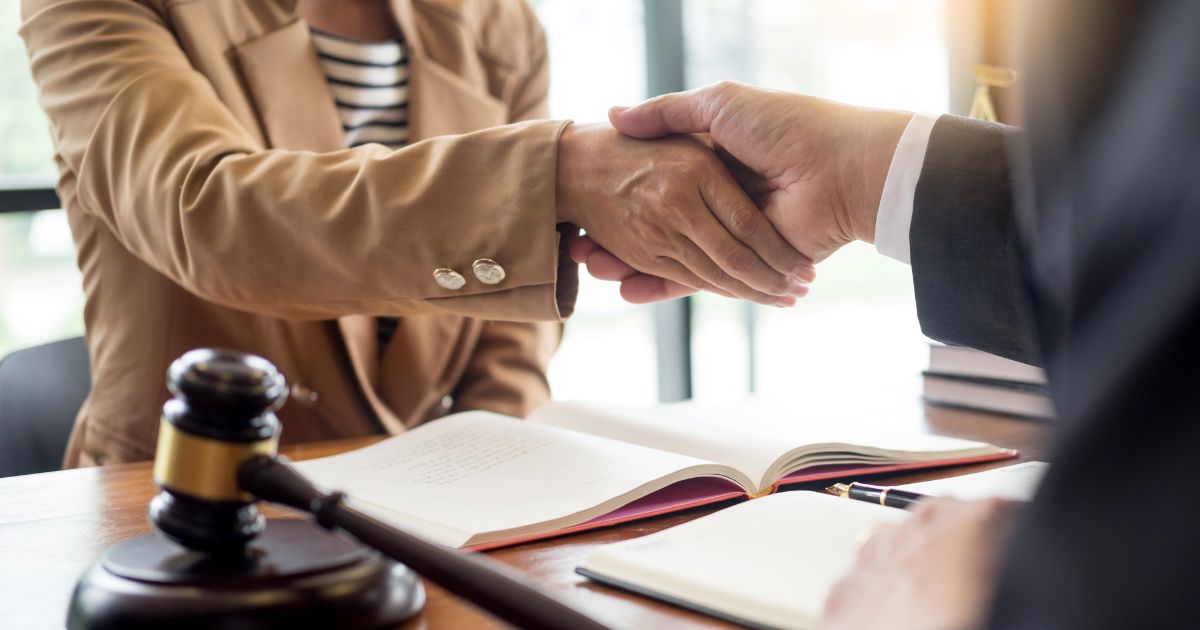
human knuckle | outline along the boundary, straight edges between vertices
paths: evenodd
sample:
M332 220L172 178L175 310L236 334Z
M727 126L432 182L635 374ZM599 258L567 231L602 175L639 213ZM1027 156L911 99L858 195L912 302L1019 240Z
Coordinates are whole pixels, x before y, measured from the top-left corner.
M658 110L668 105L671 101L671 94L661 94L649 99L646 104L653 109Z
M740 88L741 84L736 81L728 79L723 79L713 85L713 92L719 96L728 96Z
M711 264L705 264L701 269L696 270L697 276L712 285L731 290L735 289L733 280L719 266Z
M663 204L662 192L659 186L639 186L625 201L619 217L621 225L627 226L632 223L641 224L647 224L655 222L660 209Z
M729 222L730 228L734 235L740 238L752 238L757 235L760 228L760 217L757 210L742 206L732 209L729 214Z
M743 275L748 273L753 269L754 265L753 257L750 251L740 246L733 246L728 248L722 257L722 266L734 275Z
M701 180L705 177L709 170L709 166L707 163L707 157L702 154L698 147L688 145L681 148L683 152L683 159L680 160L677 166L677 174L682 181L691 182L696 182ZM675 190L681 190L680 187Z
M685 235L678 232L673 232L665 236L660 246L654 251L673 260L677 263L687 265L687 261L692 254L694 246L689 238Z
M631 250L622 254L619 259L626 265L638 271L645 271L652 262L654 257L642 250L638 249L636 250Z
M635 231L639 233L650 242L662 245L670 242L673 232L669 230L659 223L651 221L636 227Z
M680 187L674 182L672 177L668 179L655 182L653 186L648 186L642 193L637 202L640 208L644 209L648 217L654 217L646 222L661 220L663 216L668 216L676 212L680 203L681 197L679 193Z
M663 191L662 196L665 206L669 208L676 217L676 218L690 222L697 209L694 197L685 189L681 187L673 187Z

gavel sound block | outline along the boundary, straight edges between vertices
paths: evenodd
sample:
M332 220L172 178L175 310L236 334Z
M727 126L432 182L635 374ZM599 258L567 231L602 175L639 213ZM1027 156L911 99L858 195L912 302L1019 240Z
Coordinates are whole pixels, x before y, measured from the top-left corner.
M161 491L150 503L149 518L158 535L146 535L115 545L84 573L75 590L66 620L69 629L214 628L261 629L393 627L417 613L424 603L424 586L414 571L515 626L535 630L606 630L604 626L501 564L476 555L459 553L376 519L344 502L344 494L319 490L276 454L280 424L273 412L286 400L286 383L275 367L264 359L231 351L195 350L175 361L168 371L168 386L174 397L165 404L155 460L155 481ZM313 515L316 523L283 520L267 523L255 505L261 499ZM330 531L345 532L361 545Z
M69 629L210 628L264 629L273 628L375 628L396 626L422 609L425 593L417 573L375 551L305 520L272 520L269 525L256 506L256 497L242 489L236 474L248 458L274 456L280 427L274 412L286 399L286 382L273 365L259 357L226 351L196 350L175 361L168 372L168 386L175 398L165 404L155 464L155 480L161 491L150 504L149 519L159 535L149 534L114 545L79 579L69 607L67 625Z

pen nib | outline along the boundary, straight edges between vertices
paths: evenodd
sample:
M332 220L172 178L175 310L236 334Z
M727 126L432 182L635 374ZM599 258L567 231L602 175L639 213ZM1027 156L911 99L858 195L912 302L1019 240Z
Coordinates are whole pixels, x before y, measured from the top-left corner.
M825 492L841 497L845 497L848 496L850 486L847 484L843 484L839 483L825 488Z

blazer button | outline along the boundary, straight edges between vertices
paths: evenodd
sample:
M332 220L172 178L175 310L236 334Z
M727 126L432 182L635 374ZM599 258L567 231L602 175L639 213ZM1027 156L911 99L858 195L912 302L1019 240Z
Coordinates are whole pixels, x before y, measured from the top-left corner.
M473 272L480 282L489 285L496 285L503 281L506 277L506 273L503 267L493 260L489 259L478 259L473 264Z
M433 274L435 281L439 287L449 290L459 290L465 285L466 281L463 275L452 269L446 268L439 268L434 270Z

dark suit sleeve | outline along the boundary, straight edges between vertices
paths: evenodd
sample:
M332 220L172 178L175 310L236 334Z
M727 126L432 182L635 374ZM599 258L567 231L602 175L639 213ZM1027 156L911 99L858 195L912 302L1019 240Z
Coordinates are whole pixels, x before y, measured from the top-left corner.
M1007 147L1019 133L1011 127L952 116L943 116L934 124L916 191L910 233L911 258L918 313L923 332L931 338L950 344L968 346L1026 363L1040 364L1031 311L1022 278Z

